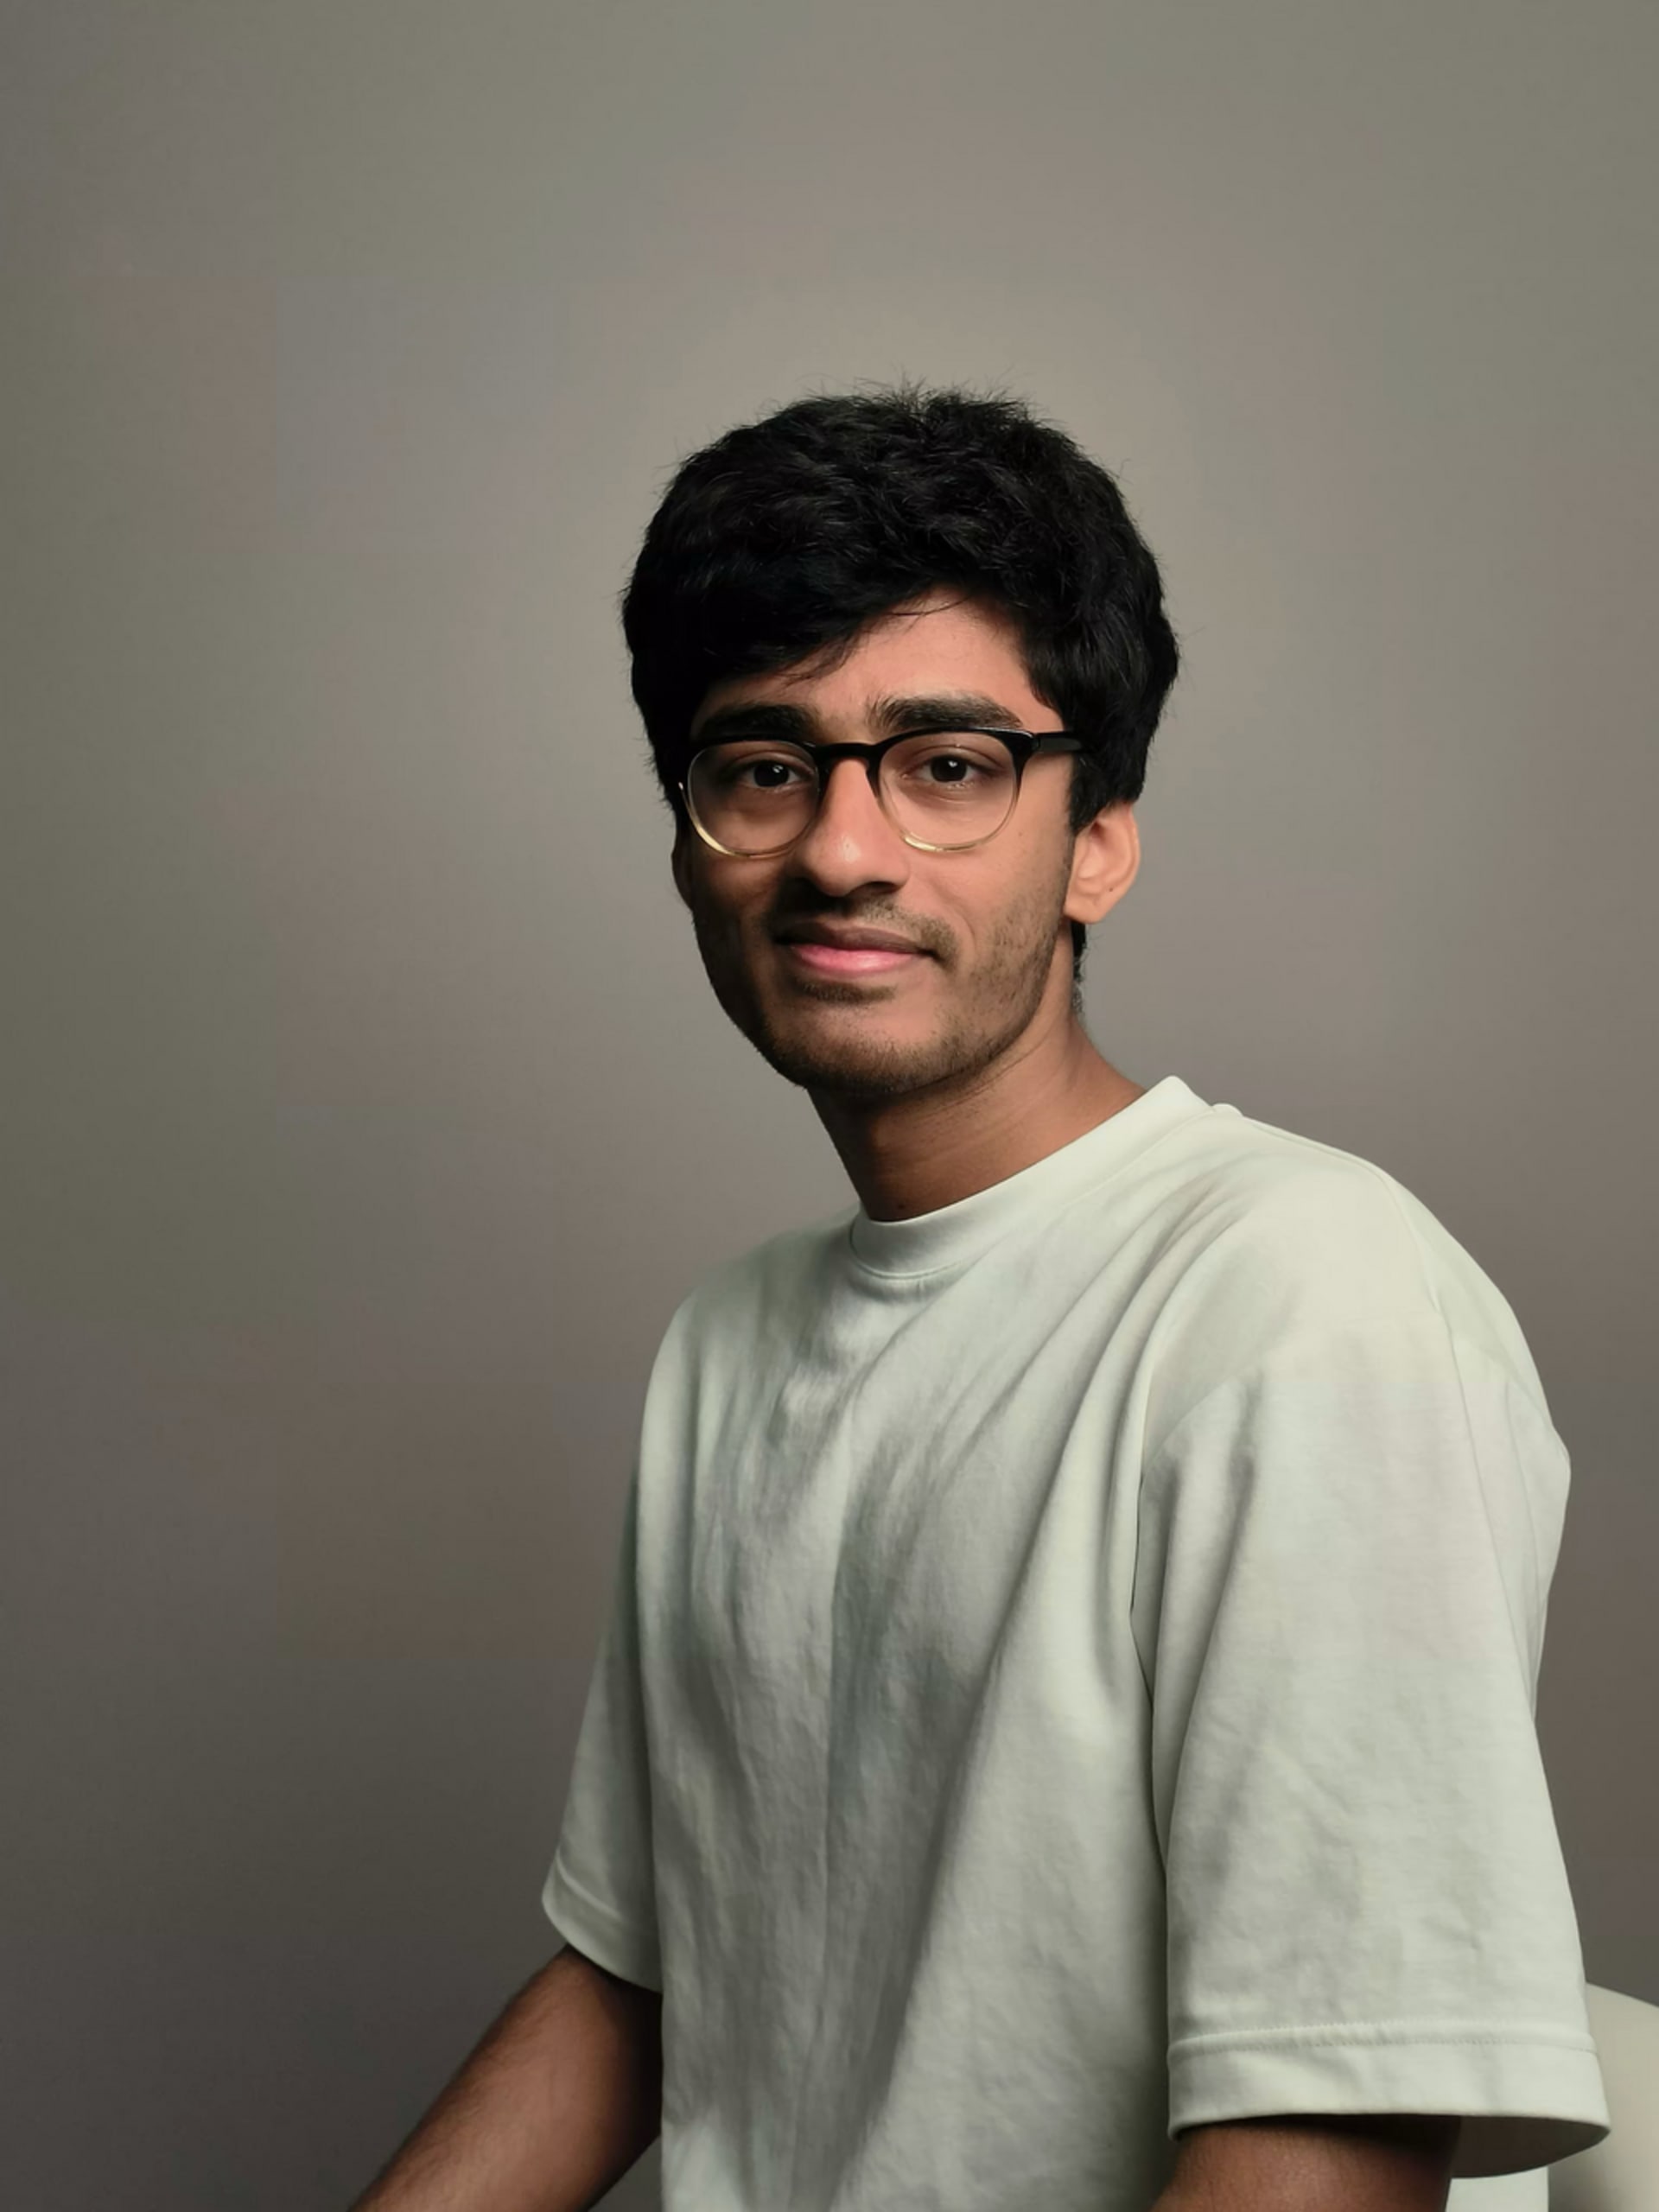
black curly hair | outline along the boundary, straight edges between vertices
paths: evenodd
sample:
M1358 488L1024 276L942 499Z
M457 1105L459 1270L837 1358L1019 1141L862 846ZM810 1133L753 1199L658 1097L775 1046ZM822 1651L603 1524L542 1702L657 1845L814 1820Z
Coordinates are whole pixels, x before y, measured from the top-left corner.
M1069 824L1075 834L1105 805L1141 796L1150 742L1179 659L1155 561L1131 520L1114 479L1061 431L1011 397L905 384L854 395L809 397L724 435L682 463L650 524L621 606L632 683L664 797L683 827L679 786L692 719L711 685L728 677L771 671L850 644L870 620L934 586L961 587L1001 607L1016 624L1033 688L1089 747L1073 759ZM1074 981L1080 974L1087 932L1073 922Z

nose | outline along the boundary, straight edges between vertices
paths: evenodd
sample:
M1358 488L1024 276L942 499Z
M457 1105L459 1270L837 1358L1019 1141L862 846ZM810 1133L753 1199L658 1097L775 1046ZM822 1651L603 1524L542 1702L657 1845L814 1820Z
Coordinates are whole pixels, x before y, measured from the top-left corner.
M843 896L861 884L875 881L895 886L908 879L912 852L881 806L862 760L843 760L833 763L826 779L816 818L789 855L791 863L830 895Z

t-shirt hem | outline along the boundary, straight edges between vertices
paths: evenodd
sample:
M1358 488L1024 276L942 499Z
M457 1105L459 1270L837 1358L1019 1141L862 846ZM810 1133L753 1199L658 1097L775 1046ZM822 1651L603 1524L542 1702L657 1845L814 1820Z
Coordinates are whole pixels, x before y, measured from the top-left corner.
M1275 2114L1438 2113L1459 2115L1464 2120L1452 2176L1468 2178L1528 2171L1588 2149L1611 2132L1593 2040L1572 2030L1520 2024L1457 2022L1430 2026L1347 2025L1200 2035L1179 2040L1169 2051L1169 2137L1198 2124Z
M542 1906L548 1918L574 1947L618 1977L660 1993L663 1987L660 1953L656 1939L645 1936L614 1910L575 1880L556 1853L542 1892Z

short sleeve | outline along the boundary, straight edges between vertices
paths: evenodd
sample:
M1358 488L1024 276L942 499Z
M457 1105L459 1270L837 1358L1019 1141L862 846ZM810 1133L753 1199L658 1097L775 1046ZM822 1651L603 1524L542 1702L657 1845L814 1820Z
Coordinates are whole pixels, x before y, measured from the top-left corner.
M601 1634L574 1757L560 1834L543 1892L543 1910L570 1944L620 1978L655 1989L662 1988L661 1955L656 1910L649 1765L639 1648L637 1570L638 1466L628 1491L614 1571L609 1613Z
M1166 1878L1170 2132L1251 2114L1418 2112L1464 2117L1454 2176L1517 2172L1582 2150L1608 2133L1608 2115L1586 2009L1579 1935L1536 1738L1534 1710L1545 1605L1565 1507L1568 1458L1541 1406L1489 1352L1454 1338L1437 1312L1305 1334L1202 1398L1160 1445L1142 1473L1132 1619L1152 1703L1152 1798Z

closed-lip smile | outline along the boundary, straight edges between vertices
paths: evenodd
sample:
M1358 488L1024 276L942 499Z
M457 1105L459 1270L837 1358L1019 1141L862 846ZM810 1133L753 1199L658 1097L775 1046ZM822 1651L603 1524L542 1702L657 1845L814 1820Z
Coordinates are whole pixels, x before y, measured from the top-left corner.
M821 924L805 924L784 929L777 933L781 942L819 944L840 950L874 950L919 952L925 950L913 941L888 931L871 928Z

